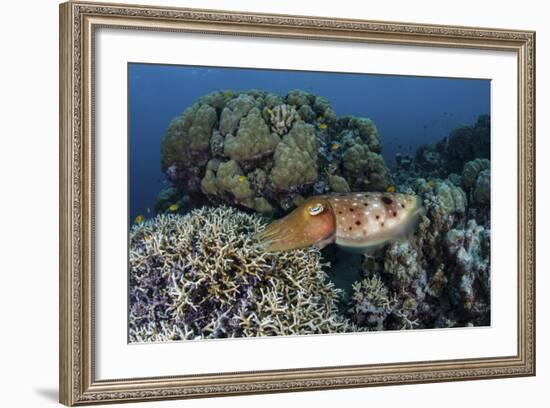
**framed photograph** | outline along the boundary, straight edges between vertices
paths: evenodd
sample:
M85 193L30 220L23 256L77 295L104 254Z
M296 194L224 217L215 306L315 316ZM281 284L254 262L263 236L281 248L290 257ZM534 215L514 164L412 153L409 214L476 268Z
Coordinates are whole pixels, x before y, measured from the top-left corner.
M70 2L60 5L60 402L71 405L525 376L535 375L535 32L525 31L142 6Z

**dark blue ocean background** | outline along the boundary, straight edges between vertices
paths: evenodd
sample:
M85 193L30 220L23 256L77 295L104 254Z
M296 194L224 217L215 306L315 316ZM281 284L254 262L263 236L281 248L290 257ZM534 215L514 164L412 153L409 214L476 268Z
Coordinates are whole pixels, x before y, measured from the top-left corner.
M474 124L480 114L490 114L490 80L332 73L182 66L131 63L128 69L128 81L129 169L130 177L129 200L129 219L130 223L139 213L149 218L148 208L153 208L157 194L167 183L160 167L160 145L170 121L181 113L201 96L212 91L229 90L236 92L257 89L283 94L295 88L328 98L337 116L350 115L369 117L374 121L380 134L383 148L382 153L389 167L393 167L396 152L413 155L419 145L433 143L448 135L450 131L462 124Z

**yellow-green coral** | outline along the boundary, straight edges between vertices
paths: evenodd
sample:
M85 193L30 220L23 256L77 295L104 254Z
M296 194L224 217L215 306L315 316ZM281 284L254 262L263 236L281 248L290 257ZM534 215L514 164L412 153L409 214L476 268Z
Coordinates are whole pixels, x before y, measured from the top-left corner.
M228 134L225 139L224 150L225 155L238 162L256 159L274 151L279 139L277 135L271 134L267 125L263 119L258 108L254 108L249 111L248 115L241 119L239 127L235 136Z
M201 189L203 193L211 195L217 195L225 193L229 194L236 204L242 205L253 209L255 204L253 198L254 193L247 178L236 161L232 160L220 163L212 159L208 164L206 173L201 182Z
M210 93L202 97L170 125L161 148L162 169L170 183L177 188L180 195L189 195L192 205L202 203L205 197L213 203L223 202L247 207L263 213L270 213L291 210L298 198L331 191L383 191L391 180L383 159L379 152L380 143L376 127L369 119L346 116L337 118L327 99L301 90L293 90L283 96L260 90L233 92L224 90ZM215 184L217 166L228 161L236 161L241 169L239 176L246 177L253 194L240 194L241 199L235 199L235 195ZM356 149L362 150L359 156L353 154Z
M481 171L490 169L490 161L487 159L480 158L467 162L464 166L462 176L462 183L466 190L471 189L474 185L476 181L478 175Z
M299 250L274 254L265 253L255 235L265 227L259 217L247 214L225 207L198 209L184 216L174 215L162 215L133 227L130 232L130 341L135 342L234 337L315 334L355 331L354 325L337 314L337 302L341 294L328 279L324 271L320 252L315 249Z
M480 204L486 204L490 202L490 161L487 159L479 158L465 163L462 175L462 184L466 191L470 193L470 198L473 203Z
M230 100L221 112L219 128L220 132L223 136L233 132L238 128L240 120L249 113L249 112L256 104L254 98L249 95L242 94L237 97Z
M345 178L342 177L337 175L329 175L328 178L329 186L333 192L340 193L346 193L350 191L350 187Z
M344 172L353 183L354 187L365 190L376 191L384 191L387 189L389 177L389 171L385 164L384 159L378 154L370 151L367 145L363 144L355 144L345 150L342 160Z
M316 158L317 160L317 148L315 130L313 126L302 121L296 123L288 134L284 136L282 142L278 144L274 156L274 165L271 174L271 179L275 188L279 190L288 190L308 183L312 183L318 178Z
M169 127L161 146L162 167L165 171L173 162L184 162L186 161L195 162L200 153L207 153L209 146L212 130L217 120L215 109L208 105L194 104L184 112L182 116L172 121Z

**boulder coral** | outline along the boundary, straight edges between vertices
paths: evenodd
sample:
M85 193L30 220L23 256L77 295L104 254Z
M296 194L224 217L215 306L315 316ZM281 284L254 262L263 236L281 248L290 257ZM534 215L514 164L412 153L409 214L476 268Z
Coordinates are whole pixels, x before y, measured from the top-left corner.
M210 105L196 103L186 110L182 115L171 122L161 146L161 166L163 171L167 173L169 179L174 185L182 186L191 191L196 190L200 184L201 173L200 168L206 165L210 156L210 140L217 118L216 110Z
M217 91L203 96L170 123L161 147L161 167L170 183L182 195L189 195L194 206L224 203L262 213L287 212L305 197L344 190L359 191L383 191L391 182L390 174L381 154L381 143L377 128L370 119L351 116L337 117L327 98L300 90L294 90L282 95L259 90L250 90L245 92ZM220 180L217 168L225 169L228 162L243 184L238 184L233 180L229 185Z
M214 159L208 162L206 175L201 182L201 190L206 194L216 195L222 197L227 197L227 200L233 200L234 204L239 204L245 207L254 208L253 192L248 179L243 173L240 167L236 161L232 160L225 162L220 162Z
M481 159L480 158L467 162L464 166L462 174L462 183L468 193L469 191L472 203L480 205L489 204L490 200L490 161L487 159Z
M316 141L315 130L313 126L304 122L299 121L291 130L278 145L273 157L273 167L271 173L271 181L273 186L276 190L287 191L298 188L301 186L311 184L316 181L318 177L317 166L317 145Z
M204 207L184 215L161 215L132 227L130 233L129 274L129 336L131 342L145 342L158 341L331 333L357 331L356 327L347 319L336 313L341 292L328 280L319 251L315 249L299 250L273 254L265 253L255 236L265 227L258 215L244 213L229 207L220 206L216 208Z

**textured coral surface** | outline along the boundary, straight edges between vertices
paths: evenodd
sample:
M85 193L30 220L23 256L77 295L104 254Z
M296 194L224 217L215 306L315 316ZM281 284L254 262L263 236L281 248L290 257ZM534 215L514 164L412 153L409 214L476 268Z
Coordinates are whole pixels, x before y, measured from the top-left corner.
M133 226L130 232L130 341L156 341L253 336L459 327L491 324L490 276L491 206L490 116L480 116L475 124L459 126L435 144L420 146L412 155L398 154L391 170L381 154L383 141L374 123L366 117L337 116L326 98L299 90L280 95L258 90L243 92L221 91L205 95L171 122L161 146L161 166L170 184L159 193L155 209L157 216ZM425 210L412 234L391 241L364 254L349 254L332 244L325 248L265 253L255 236L271 220L286 214L310 196L353 191L388 191L419 195Z
M337 303L342 293L327 278L319 250L311 249L272 254L265 253L257 241L256 235L264 226L258 216L246 214L228 207L205 207L185 215L161 215L133 227L130 233L130 295L130 341L159 341L192 339L328 333L354 331L354 327L349 320L337 313Z
M389 171L381 154L381 143L376 126L370 119L350 116L337 117L326 98L297 90L281 95L255 90L244 92L221 91L205 95L171 122L163 141L161 151L161 166L171 184L183 195L189 195L196 206L223 203L265 214L282 213L292 208L304 198L313 194L342 191L350 187L366 191L384 190L391 181ZM167 195L161 194L159 202ZM218 169L225 170L220 176Z

